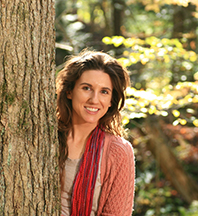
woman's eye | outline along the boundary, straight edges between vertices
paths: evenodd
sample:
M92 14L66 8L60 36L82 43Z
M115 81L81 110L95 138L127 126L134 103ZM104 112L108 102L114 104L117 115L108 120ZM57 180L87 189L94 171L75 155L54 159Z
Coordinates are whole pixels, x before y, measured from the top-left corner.
M102 90L102 94L108 94L108 91L106 90Z
M90 90L90 87L89 86L85 86L84 85L83 90Z

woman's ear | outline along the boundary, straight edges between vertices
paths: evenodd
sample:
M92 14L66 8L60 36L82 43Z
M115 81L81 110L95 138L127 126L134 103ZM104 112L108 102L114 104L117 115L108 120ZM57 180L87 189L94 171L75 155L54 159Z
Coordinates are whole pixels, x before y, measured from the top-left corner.
M66 94L68 99L72 99L72 93L73 92L70 91L66 92Z

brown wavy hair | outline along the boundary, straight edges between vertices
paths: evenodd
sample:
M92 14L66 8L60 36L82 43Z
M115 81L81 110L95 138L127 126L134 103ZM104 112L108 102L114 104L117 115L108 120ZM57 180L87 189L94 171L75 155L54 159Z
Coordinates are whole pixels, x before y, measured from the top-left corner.
M91 70L100 70L109 75L112 81L113 89L111 104L107 112L99 121L99 126L107 132L115 135L122 136L123 129L121 123L121 117L120 112L124 105L125 97L124 92L129 83L129 78L127 70L114 58L107 54L99 51L95 51L83 50L79 55L70 57L65 66L58 74L56 81L57 99L57 108L58 130L60 154L59 162L61 169L67 157L67 146L66 142L68 133L72 128L72 106L71 99L67 99L67 93L73 90L76 82L80 77L84 71Z

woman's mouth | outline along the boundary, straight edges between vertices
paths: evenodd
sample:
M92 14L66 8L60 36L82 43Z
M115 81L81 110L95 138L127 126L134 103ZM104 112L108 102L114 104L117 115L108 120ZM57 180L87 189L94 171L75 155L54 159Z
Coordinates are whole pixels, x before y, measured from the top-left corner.
M88 111L95 112L96 112L100 109L97 108L85 107Z

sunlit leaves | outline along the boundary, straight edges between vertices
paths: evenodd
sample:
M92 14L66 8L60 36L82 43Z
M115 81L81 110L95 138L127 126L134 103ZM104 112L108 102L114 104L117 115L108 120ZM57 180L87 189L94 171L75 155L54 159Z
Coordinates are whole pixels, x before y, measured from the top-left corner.
M134 88L126 88L126 97L125 106L123 114L124 118L122 122L124 124L129 124L130 119L141 118L145 118L149 115L156 115L165 117L171 114L175 119L173 122L174 127L179 124L181 125L185 125L188 123L190 123L197 127L198 127L198 119L192 115L196 112L191 108L186 108L185 114L181 113L180 109L198 103L198 87L197 83L191 82L179 82L175 87L167 86L160 95L157 95L152 92L148 90L144 91L145 90L138 90ZM189 113L191 117L188 118Z
M196 119L194 120L193 121L194 126L198 127L198 119Z
M173 122L174 127L175 126L179 125L178 124L184 125L188 124L187 123L186 119L183 119L179 118L177 119Z
M194 79L198 81L198 70L194 75Z
M172 113L175 117L179 117L180 116L180 112L177 110L173 110Z
M126 67L130 66L131 64L129 59L122 57L124 58L119 58L118 61L123 65Z
M178 82L174 87L169 85L170 79L168 75L168 69L173 62L178 61L181 71L191 71L194 66L194 62L196 62L198 58L196 53L192 51L188 51L184 49L182 43L177 39L170 39L166 38L160 39L153 36L149 37L144 40L137 38L125 38L121 36L115 36L111 37L107 37L103 38L103 43L117 47L122 45L126 47L121 58L117 59L126 67L128 67L139 62L146 68L150 70L154 69L158 63L160 63L159 68L161 67L162 71L167 71L166 76L161 76L161 80L157 77L153 77L151 82L146 86L153 90L152 85L158 86L158 82L161 86L161 91L152 91L148 88L145 90L138 90L134 88L127 88L126 93L127 98L126 100L122 124L129 124L130 119L139 118L145 118L149 115L156 115L165 117L171 114L174 117L173 126L178 124L183 125L190 123L197 127L198 123L196 117L190 119L181 113L179 109L189 105L198 103L198 84L195 82ZM198 80L198 72L194 74L195 81ZM181 80L185 81L187 75L183 75L183 78L181 75ZM139 88L138 86L138 82L136 82L134 87Z
M195 52L191 51L189 51L189 59L190 61L195 62L197 60L197 56Z
M181 43L178 39L170 39L166 38L160 39L156 37L152 36L153 37L148 37L144 40L137 38L125 38L122 36L115 36L111 37L104 37L102 41L106 44L109 45L114 45L115 47L119 47L120 45L124 45L127 49L128 50L124 51L123 56L120 60L126 67L136 63L140 62L144 65L152 61L157 61L161 62L170 63L171 60L175 60L179 58L184 58L184 59L189 61L190 62L195 62L197 59L197 55L196 53L192 51L188 51L184 49ZM184 66L186 66L191 64L186 61Z
M126 38L124 41L124 46L128 48L134 46L136 43L136 39L134 38Z
M112 44L116 47L117 47L123 44L123 43L125 39L124 37L120 36L113 36L112 39Z
M112 44L112 39L109 37L104 37L102 40L102 42L108 45Z
M134 88L127 87L126 92L127 97L128 96L132 96L136 91L136 89Z
M153 36L151 37L146 38L145 42L151 46L158 46L156 45L161 46L160 43L160 39L157 38Z
M181 119L180 122L181 125L186 125L187 122L186 119Z
M198 1L196 0L165 0L161 1L145 0L138 0L138 2L142 2L145 6L145 9L148 11L153 10L151 11L159 12L160 8L160 6L161 6L165 4L172 4L176 5L176 4L180 6L187 7L189 4L193 4L197 6L198 9Z
M151 115L155 114L157 111L157 110L156 106L152 105L151 105L148 110L148 113Z
M112 37L104 37L102 40L102 42L109 45L112 44L116 47L120 46L121 45L122 45L125 40L125 38L121 36L114 36Z
M122 124L125 125L129 123L129 118L126 116L124 116L122 120Z

